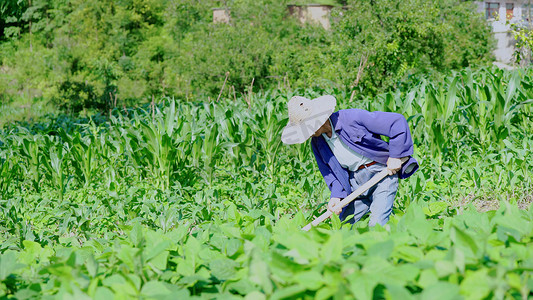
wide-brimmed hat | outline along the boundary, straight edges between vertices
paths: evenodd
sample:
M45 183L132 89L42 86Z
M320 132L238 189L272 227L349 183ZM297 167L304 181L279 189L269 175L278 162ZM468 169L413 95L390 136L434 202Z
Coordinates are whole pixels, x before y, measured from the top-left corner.
M305 142L310 137L322 126L334 111L336 106L336 98L330 95L326 95L312 100L303 97L295 96L290 99L288 103L288 109L289 121L287 125L283 130L281 139L284 144L297 144Z

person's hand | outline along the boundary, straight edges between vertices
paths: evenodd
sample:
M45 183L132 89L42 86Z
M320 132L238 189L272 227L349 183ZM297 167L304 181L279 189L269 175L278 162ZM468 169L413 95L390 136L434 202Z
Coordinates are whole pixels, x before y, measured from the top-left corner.
M402 163L400 158L395 158L389 157L387 161L387 165L388 175L393 175L395 174L401 169Z
M328 204L328 210L329 210L333 213L337 214L338 215L342 211L342 207L340 205L341 199L339 198L331 198Z

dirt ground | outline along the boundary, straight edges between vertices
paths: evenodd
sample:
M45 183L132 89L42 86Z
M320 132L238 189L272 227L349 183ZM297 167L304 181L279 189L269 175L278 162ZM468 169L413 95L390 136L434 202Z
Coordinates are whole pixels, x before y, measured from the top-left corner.
M473 195L469 195L461 200L458 207L463 207L471 203L474 205L479 212L484 212L499 209L500 205L500 200L496 199L478 198ZM533 200L533 194L529 194L531 195L526 195L520 198L517 202L518 208L525 210L529 209Z

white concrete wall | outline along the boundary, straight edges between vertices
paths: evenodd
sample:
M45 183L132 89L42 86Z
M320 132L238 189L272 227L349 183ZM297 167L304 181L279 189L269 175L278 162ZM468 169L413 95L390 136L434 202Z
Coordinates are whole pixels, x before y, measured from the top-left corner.
M510 27L507 23L506 16L506 3L514 3L513 16L508 22L515 23L522 23L522 16L524 5L530 2L529 0L519 0L515 1L511 0L503 1L494 0L492 1L476 1L478 8L478 12L482 13L485 17L486 11L486 3L490 2L492 3L500 3L499 13L500 18L498 19L489 18L488 20L491 24L494 35L497 41L497 47L494 53L497 62L508 64L514 63L515 41L513 36L510 31Z
M326 29L330 29L330 24L329 15L333 7L328 5L308 4L310 5L288 5L289 13L294 16L298 18L301 23L312 22L318 23Z
M214 8L213 11L213 23L229 23L230 19L229 10L224 8Z

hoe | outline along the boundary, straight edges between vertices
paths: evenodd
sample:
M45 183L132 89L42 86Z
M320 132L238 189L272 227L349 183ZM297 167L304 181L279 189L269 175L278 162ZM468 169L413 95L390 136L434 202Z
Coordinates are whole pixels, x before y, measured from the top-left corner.
M356 198L376 184L388 175L388 170L385 168L380 172L375 175L368 181L362 185L341 201L339 205L343 208L351 202L355 200ZM305 231L310 231L312 226L316 226L323 221L330 217L332 213L329 209L327 211L314 220L301 229ZM410 158L408 157L401 158L402 164L406 162Z

